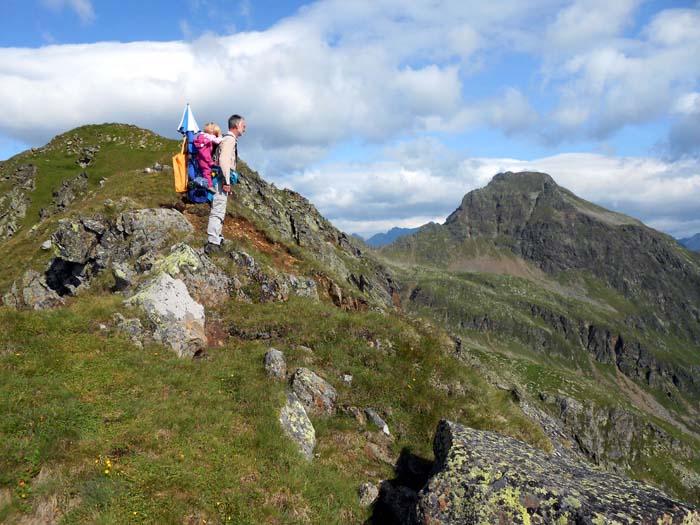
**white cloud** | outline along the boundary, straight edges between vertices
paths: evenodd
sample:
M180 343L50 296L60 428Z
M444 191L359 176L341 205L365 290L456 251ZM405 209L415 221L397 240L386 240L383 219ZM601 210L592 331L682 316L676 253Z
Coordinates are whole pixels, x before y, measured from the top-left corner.
M567 50L585 48L594 45L602 39L617 36L623 28L631 22L631 15L639 4L641 0L618 0L611 2L607 0L576 0L566 8L558 12L554 21L547 29L547 45L552 53L560 53Z
M544 70L549 83L557 89L560 95L558 105L551 111L552 125L546 134L550 137L567 138L592 137L598 139L606 139L625 126L651 123L659 120L677 108L679 98L696 86L700 71L700 62L696 59L700 51L700 16L700 10L666 10L658 12L636 38L622 38L613 30L605 38L601 37L595 44L576 49L573 54L561 53L561 49L553 46ZM628 10L635 6L633 2L622 3L613 2L614 7L625 4ZM608 15L608 10L603 9L595 12ZM615 22L604 27L617 27ZM591 14L593 20L600 14ZM617 21L626 19L622 15Z
M697 200L700 190L700 160L688 158L672 162L665 162L657 159L632 157L618 158L600 154L562 154L530 161L502 158L464 158L432 139L423 139L399 145L385 152L387 160L363 163L337 163L292 177L287 182L317 205L319 210L346 231L369 235L387 230L392 226L416 226L432 220L440 223L459 205L464 194L487 184L496 173L508 171L540 171L550 174L557 183L585 199L639 219L653 227L663 226L664 230L677 236L690 235L700 219L700 205Z
M41 0L45 6L55 10L60 10L67 6L72 10L73 10L83 24L90 24L94 22L96 18L96 15L91 0Z

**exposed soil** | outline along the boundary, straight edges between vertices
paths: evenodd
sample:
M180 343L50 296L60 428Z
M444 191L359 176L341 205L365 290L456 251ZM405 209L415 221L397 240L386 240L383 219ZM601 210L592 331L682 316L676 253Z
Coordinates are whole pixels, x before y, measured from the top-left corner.
M253 245L255 249L270 256L278 267L284 271L290 272L298 265L299 261L289 253L286 247L268 238L266 234L255 227L252 223L242 216L232 216L229 212L224 222L222 231L224 238L231 240L247 239ZM205 204L186 204L180 210L191 223L197 231L206 232L209 214L209 207Z

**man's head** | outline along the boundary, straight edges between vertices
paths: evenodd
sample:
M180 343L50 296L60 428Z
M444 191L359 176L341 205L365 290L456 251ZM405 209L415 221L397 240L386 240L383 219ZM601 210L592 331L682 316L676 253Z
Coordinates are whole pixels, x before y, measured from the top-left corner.
M237 137L238 137L245 133L246 127L245 119L241 115L234 114L229 118L228 123L229 130Z

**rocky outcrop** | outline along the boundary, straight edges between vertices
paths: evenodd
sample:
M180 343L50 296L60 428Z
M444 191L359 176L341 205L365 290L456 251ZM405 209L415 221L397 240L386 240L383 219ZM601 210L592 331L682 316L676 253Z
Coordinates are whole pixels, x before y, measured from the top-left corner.
M179 243L171 248L170 252L165 258L154 263L154 268L158 271L164 271L173 277L183 280L192 296L199 302L207 307L217 305L227 300L232 296L240 300L248 300L242 289L242 283L235 277L230 277L214 264L208 256L200 249L195 249L185 243Z
M254 286L257 291L258 299L261 303L288 301L290 293L303 297L315 300L319 300L316 282L312 279L284 273L270 267L263 267L249 254L243 250L233 250L229 254L238 268L242 270L247 283Z
M291 384L292 389L307 410L318 413L331 414L335 413L335 404L337 397L337 391L326 381L307 368L298 368L292 377Z
M166 273L162 273L149 281L132 297L125 302L129 306L140 306L147 314L154 327L153 337L157 341L172 348L180 357L192 357L206 346L205 323L204 307L191 297L183 281L174 279Z
M29 193L35 190L36 183L37 167L31 164L19 166L12 174L2 177L9 182L12 188L0 195L0 241L12 236L17 232L21 225L21 221L25 218L30 201Z
M18 309L32 309L37 310L51 308L63 305L64 301L54 290L49 287L44 276L33 270L27 270L19 280L13 283L8 293L3 296L3 304L10 307Z
M316 441L315 430L302 404L294 393L288 392L286 395L286 402L280 413L279 420L282 427L285 433L290 439L296 443L303 456L310 461L313 459L313 452L316 445Z
M359 243L338 230L318 212L316 208L304 197L291 190L280 190L264 181L259 175L244 166L242 170L242 176L235 190L236 196L244 207L257 214L261 221L286 242L304 248L309 255L342 279L343 285L359 292L371 302L384 307L393 307L392 294L399 289L388 271L373 258L365 254Z
M700 518L697 509L673 500L652 487L592 468L568 458L549 456L514 439L489 432L475 430L443 419L439 424L434 437L435 464L432 475L423 489L418 494L418 501L411 522L425 524L504 523L533 523L548 524L569 523L592 524L598 523L699 524Z
M58 213L66 211L70 205L79 197L85 194L87 190L89 174L82 172L77 176L62 183L59 189L53 192L53 200L49 206L40 210L40 217L42 220Z
M580 401L561 393L553 394L541 392L539 397L547 411L559 421L561 430L569 439L572 447L593 463L614 471L623 472L632 464L663 451L671 453L678 458L692 458L692 451L682 442L655 424L629 410L617 405L601 406L589 401Z

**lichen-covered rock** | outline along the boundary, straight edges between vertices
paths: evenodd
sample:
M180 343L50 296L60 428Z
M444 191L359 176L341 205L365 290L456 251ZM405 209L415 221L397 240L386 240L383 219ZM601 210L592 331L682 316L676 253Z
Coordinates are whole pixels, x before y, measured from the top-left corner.
M239 299L244 297L239 281L229 277L217 266L209 258L201 249L195 249L185 243L179 243L171 248L171 252L162 261L157 261L154 265L157 270L165 271L174 278L182 279L193 297L199 302L206 305L217 305L229 299L233 293Z
M358 490L359 502L360 506L367 507L373 504L377 499L379 495L379 490L377 486L370 482L367 482L362 484Z
M112 272L115 283L113 290L116 291L122 291L131 287L134 282L136 275L129 265L123 262L115 262L112 266Z
M131 257L138 257L148 252L160 250L169 245L175 235L193 232L193 226L181 213L173 209L155 208L157 209L141 209L128 211L122 214L117 225L118 229L130 238L129 248Z
M205 323L204 307L191 297L183 281L174 279L168 273L162 273L146 283L138 293L126 301L127 305L141 306L146 312L151 322L155 325L153 338L169 346L181 357L192 357L200 350L206 346Z
M317 287L316 283L313 279L301 277L291 274L285 274L284 277L287 284L291 291L298 296L315 300L319 299Z
M57 293L48 286L44 276L33 270L27 270L19 280L13 283L8 293L3 296L3 303L7 306L19 309L26 308L37 310L51 308L64 305L64 301Z
M374 409L367 407L364 411L368 419L373 422L376 426L380 428L385 435L389 436L390 434L389 428L387 424L377 413Z
M285 433L297 444L302 454L309 460L313 460L313 453L316 443L315 430L302 404L294 393L288 392L286 396L286 402L280 413L279 420Z
M116 323L116 329L128 336L133 344L140 348L144 347L142 341L144 333L142 325L138 318L132 318L128 319L118 312L113 315L113 318Z
M697 509L671 499L655 488L593 468L569 458L550 456L514 439L490 432L475 430L443 419L438 426L434 440L435 465L432 476L419 494L415 521L424 524L439 525L473 523L532 523L549 524L570 523L593 524L601 523L700 524L700 516Z
M264 303L286 301L289 296L289 287L284 276L275 270L270 268L264 269L257 263L253 257L243 250L235 250L230 253L231 259L245 272L246 276L259 286L260 291L259 298L260 302Z
M86 192L88 184L89 175L83 172L73 178L63 182L59 188L53 192L53 199L51 204L47 207L40 210L40 218L45 219L51 216L66 210L71 203Z
M58 224L58 227L51 238L56 256L67 262L82 264L86 264L90 258L95 255L95 249L99 241L98 236L92 229L85 227L81 220L61 219Z
M337 397L337 391L326 381L307 368L298 368L294 374L291 383L292 389L299 399L309 411L330 414L335 413L335 404Z
M282 352L274 348L270 348L266 353L264 357L264 364L267 374L278 379L285 379L287 370L285 357Z

